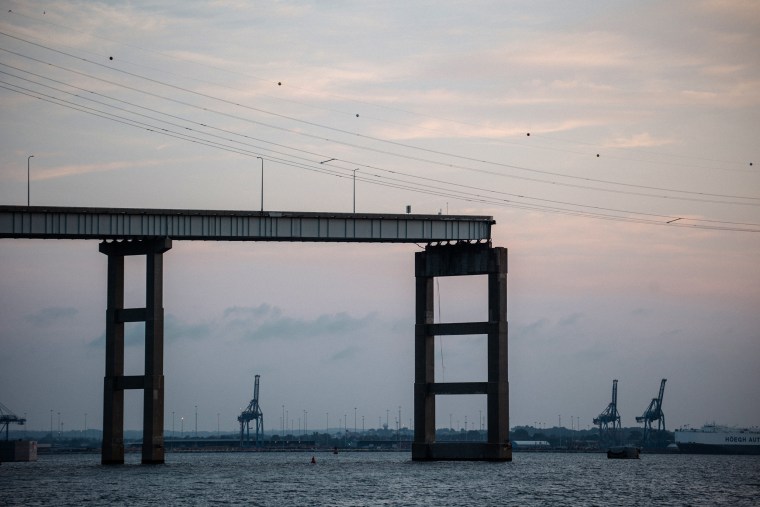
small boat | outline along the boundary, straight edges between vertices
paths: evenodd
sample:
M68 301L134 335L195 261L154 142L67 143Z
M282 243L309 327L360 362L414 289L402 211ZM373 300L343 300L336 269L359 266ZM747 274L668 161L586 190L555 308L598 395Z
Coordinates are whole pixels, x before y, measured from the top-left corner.
M608 459L639 459L640 453L640 449L636 447L628 446L624 446L620 447L612 447L608 449L607 454Z

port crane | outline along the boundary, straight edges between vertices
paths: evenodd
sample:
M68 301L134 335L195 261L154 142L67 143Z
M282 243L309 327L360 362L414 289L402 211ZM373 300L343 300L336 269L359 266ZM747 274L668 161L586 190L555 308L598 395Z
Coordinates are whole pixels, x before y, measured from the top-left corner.
M612 394L612 398L610 403L604 411L597 417L593 419L593 423L599 426L599 433L600 445L605 444L613 444L617 443L621 432L621 417L617 409L617 387L618 379L613 380Z
M9 439L9 427L10 423L15 423L21 425L25 425L27 419L23 418L20 418L9 409L0 402L0 433L5 429L5 440L8 441Z
M642 447L651 447L653 443L661 446L665 430L665 417L662 408L662 404L666 379L662 379L661 382L658 397L652 400L642 416L636 417L636 422L644 424L644 429L642 443ZM652 423L657 421L657 439L653 439L653 432Z
M254 396L245 410L239 415L237 419L240 424L240 446L244 447L244 439L248 446L250 446L250 422L255 420L255 445L260 446L260 440L263 436L263 413L259 405L259 391L260 375L255 375L254 390Z

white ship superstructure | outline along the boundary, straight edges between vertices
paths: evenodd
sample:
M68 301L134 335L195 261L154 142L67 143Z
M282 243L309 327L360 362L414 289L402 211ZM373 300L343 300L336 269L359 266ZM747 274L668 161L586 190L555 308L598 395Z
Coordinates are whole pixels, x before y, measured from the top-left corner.
M700 429L680 429L675 431L675 441L680 451L690 453L719 454L760 454L760 428L733 428L712 424L704 426Z

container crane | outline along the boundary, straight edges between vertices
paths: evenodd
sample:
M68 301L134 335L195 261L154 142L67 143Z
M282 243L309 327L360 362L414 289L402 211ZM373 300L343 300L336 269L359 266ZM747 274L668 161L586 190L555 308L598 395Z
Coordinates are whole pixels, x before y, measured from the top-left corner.
M664 438L665 426L665 417L662 408L662 404L666 379L662 379L660 386L659 393L657 398L653 398L646 410L640 417L636 417L636 422L644 424L644 430L642 442L643 447L652 446L653 432L652 423L657 421L657 438L655 444L662 447Z
M254 392L254 396L245 410L239 415L237 419L240 424L240 446L244 447L244 436L248 446L250 446L250 422L255 420L255 445L260 446L260 438L263 437L263 414L259 405L259 387L260 375L255 375Z
M21 425L25 425L27 419L23 418L20 418L9 409L0 402L0 434L4 428L5 430L5 440L8 441L9 439L9 427L10 423L15 423Z
M617 409L617 387L618 379L613 380L612 395L612 399L610 403L607 407L598 417L593 419L593 423L599 426L600 447L603 444L614 444L618 442L619 435L621 432L621 417Z

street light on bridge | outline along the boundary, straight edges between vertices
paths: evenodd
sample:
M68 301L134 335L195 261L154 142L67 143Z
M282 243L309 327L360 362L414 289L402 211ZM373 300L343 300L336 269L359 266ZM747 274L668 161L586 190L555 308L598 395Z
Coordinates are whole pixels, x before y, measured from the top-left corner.
M360 170L358 168L355 169L351 171L353 171L353 213L356 213L356 171Z
M264 173L263 158L257 156L256 158L261 160L261 210L262 214L264 209L263 205L264 189Z
M28 155L28 162L27 166L28 172L27 196L27 206L30 206L30 159L34 157L34 155L30 155L29 157Z

